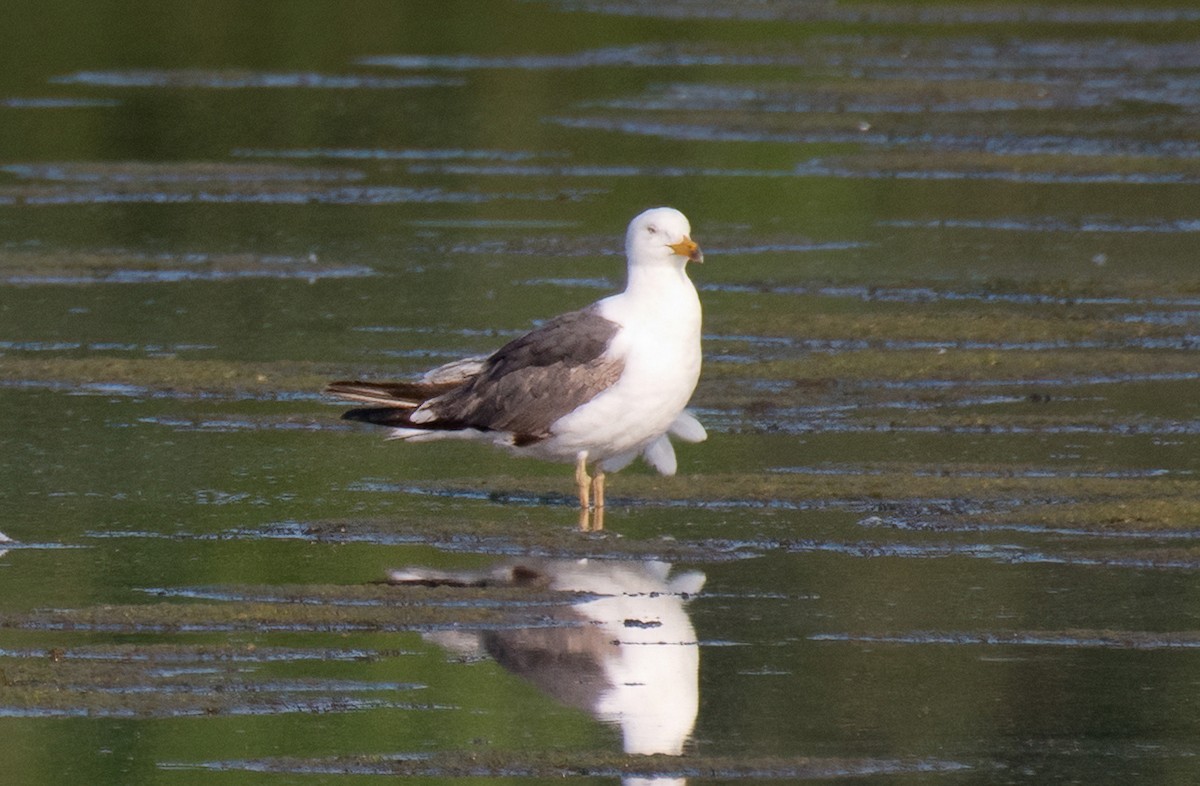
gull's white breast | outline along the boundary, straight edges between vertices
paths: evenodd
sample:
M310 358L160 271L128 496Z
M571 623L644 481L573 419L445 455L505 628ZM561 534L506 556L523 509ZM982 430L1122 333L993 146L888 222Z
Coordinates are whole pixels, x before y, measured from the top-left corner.
M559 419L552 427L553 435L545 446L566 459L586 450L590 461L600 461L633 451L637 453L666 432L692 397L701 369L700 331L701 311L698 296L690 281L680 271L665 271L656 286L630 290L599 301L599 314L621 326L606 354L623 360L623 370L617 382L578 409Z

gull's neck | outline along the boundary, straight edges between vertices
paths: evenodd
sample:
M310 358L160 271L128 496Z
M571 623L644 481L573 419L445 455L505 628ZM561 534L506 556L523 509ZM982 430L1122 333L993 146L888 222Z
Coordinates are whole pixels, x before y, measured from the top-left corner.
M649 298L659 298L672 291L694 291L694 287L686 273L684 265L667 262L659 264L628 264L625 293L628 297L636 299Z

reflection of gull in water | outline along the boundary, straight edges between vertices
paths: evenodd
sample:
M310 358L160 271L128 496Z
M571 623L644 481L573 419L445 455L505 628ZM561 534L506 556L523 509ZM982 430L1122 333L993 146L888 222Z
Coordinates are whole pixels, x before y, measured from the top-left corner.
M704 585L705 575L695 571L670 577L669 563L582 560L519 561L486 573L446 573L418 567L392 572L391 583L482 586L525 585L596 596L571 606L567 620L579 625L470 633L433 634L431 638L442 646L461 652L485 651L505 668L523 677L556 699L621 727L625 753L680 755L693 728L698 710L698 642L684 603Z
M3 548L3 544L15 542L13 540L4 534L5 533L0 532L0 558L7 554L7 549Z

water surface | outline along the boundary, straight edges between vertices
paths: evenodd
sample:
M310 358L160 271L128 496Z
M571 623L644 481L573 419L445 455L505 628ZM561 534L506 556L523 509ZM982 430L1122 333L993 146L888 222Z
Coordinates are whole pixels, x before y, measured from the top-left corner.
M209 783L434 781L730 782L763 779L900 783L1194 782L1200 554L1200 277L1198 273L1200 15L1181 4L846 3L583 0L350 4L160 4L134 12L111 3L66 3L11 12L0 87L0 754L19 783ZM339 406L318 394L328 378L402 376L495 347L537 322L621 286L623 227L636 212L663 203L685 211L707 256L692 272L705 307L705 371L692 405L711 437L679 448L680 475L663 479L638 466L612 477L605 533L578 533L569 468L513 460L469 445L396 446L338 420Z

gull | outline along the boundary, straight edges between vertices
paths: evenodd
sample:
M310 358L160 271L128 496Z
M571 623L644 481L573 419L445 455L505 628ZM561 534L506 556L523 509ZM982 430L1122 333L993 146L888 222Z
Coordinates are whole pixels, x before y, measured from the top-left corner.
M702 425L686 409L701 372L701 307L696 290L687 274L687 264L704 259L685 215L671 207L647 209L632 220L626 233L627 280L625 289L579 310L555 317L489 355L466 358L433 369L414 381L386 382L338 381L328 384L326 392L367 406L346 411L341 417L391 428L390 439L418 442L446 439L465 439L491 444L517 455L573 464L583 526L590 506L596 510L596 528L602 528L605 473L618 471L640 456L663 475L674 475L678 465L668 434L688 442L701 442L707 435Z

